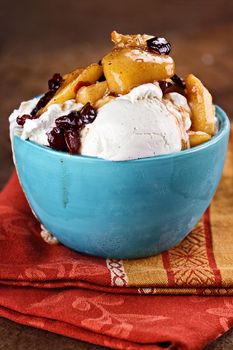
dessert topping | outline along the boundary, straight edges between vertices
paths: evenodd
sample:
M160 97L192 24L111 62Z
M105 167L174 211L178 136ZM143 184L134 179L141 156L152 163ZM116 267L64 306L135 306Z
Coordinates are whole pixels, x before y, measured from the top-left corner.
M40 110L49 102L61 85L63 81L63 79L59 73L55 73L51 79L48 82L49 91L44 94L39 100L36 105L33 109L30 114L26 114L22 116L17 117L16 122L17 120L18 125L22 126L24 125L26 120L29 119L36 119L39 117L38 112Z
M147 48L151 51L161 55L169 55L169 54L171 50L171 45L165 38L159 37L154 37L152 38L147 40Z
M21 116L18 116L16 119L18 125L23 126L25 123L26 119L32 119L33 117L29 114L25 114Z
M92 107L90 103L89 102L84 105L80 112L80 116L83 124L87 124L92 123L95 119L97 115L96 110Z
M60 117L55 120L56 126L65 130L72 129L72 128L77 129L78 129L81 127L82 123L80 119L80 112L78 111L73 111L67 115L63 116Z
M213 106L211 94L209 92L199 79L192 74L189 74L186 78L185 82L186 82L187 99L192 112L191 116L192 122L192 131L200 131L206 133L210 135L215 135L215 107Z
M103 82L97 82L88 86L84 86L80 88L76 95L76 102L85 105L88 101L94 107L97 101L110 93L109 90L108 85L106 81L101 81Z
M169 56L171 49L171 45L165 38L143 34L125 35L113 31L111 35L112 40L115 45L112 51L105 55L98 64L94 63L85 68L79 68L63 76L56 72L48 82L49 90L40 98L30 114L21 115L16 118L18 125L23 126L27 119L37 119L53 104L62 104L69 100L74 99L84 107L79 111L73 111L67 115L63 115L55 120L56 126L47 133L49 145L54 149L78 153L80 146L80 131L88 124L93 122L97 115L97 110L120 95L127 94L135 87L148 83L159 84L164 96L164 100L169 100L169 94L174 92L185 96L191 110L186 113L191 114L192 123L189 136L191 146L206 142L215 132L215 109L212 103L212 97L201 81L191 74L186 77L185 81L175 73L175 67L173 59ZM183 107L179 106L178 112L184 114Z
M63 129L58 127L54 127L51 131L47 133L48 139L48 140L50 147L56 150L66 151L67 149L66 143L64 137L64 131Z
M77 85L81 82L89 85L95 83L99 79L103 72L102 66L99 65L95 63L90 65L84 69L78 69L64 76L66 77L64 81L51 99L42 110L42 113L46 111L49 106L53 104L61 104L68 100L75 98L78 88L80 91L84 86Z
M38 111L45 107L46 105L51 99L64 81L60 74L59 73L55 73L51 79L48 82L49 91L44 94L40 99L34 109L32 110L31 115L34 116L38 113ZM39 115L38 116L39 118Z
M180 77L178 75L174 74L169 80L163 80L159 81L159 84L161 89L163 93L163 95L166 95L167 93L176 92L180 94L185 96L185 91L184 91L186 87L185 81Z
M50 90L44 94L39 100L36 106L35 107L31 112L31 116L36 116L38 112L40 110L49 102L54 95L56 91ZM38 118L39 116L39 115L37 116Z
M168 55L159 55L140 48L118 48L105 55L102 61L103 69L110 92L118 94L127 94L133 88L143 84L161 80L166 80L175 74L175 67L173 59Z
M176 74L174 74L171 78L171 79L175 84L176 85L181 88L184 89L186 88L186 85L184 80Z
M205 142L206 142L211 139L211 135L208 134L204 132L200 131L189 131L188 134L189 136L190 146L193 147L197 146Z
M88 86L92 84L90 82L80 81L76 84L76 85L74 89L74 92L77 93L81 87L86 86Z
M81 145L80 137L79 132L73 129L69 130L66 130L64 133L64 138L68 149L71 154L77 154Z
M163 93L164 96L166 93L170 92L169 90L173 85L172 83L168 81L162 80L163 81L159 81L159 85Z
M77 154L79 150L81 144L80 139L80 130L87 124L92 123L95 119L97 115L96 110L92 107L90 103L86 103L80 111L73 111L67 115L59 117L55 120L56 126L52 130L47 133L48 141L51 148L58 150L64 151L68 151L73 154Z
M48 86L50 91L52 91L56 92L61 85L63 81L63 80L62 76L58 73L55 73L52 78L48 81Z

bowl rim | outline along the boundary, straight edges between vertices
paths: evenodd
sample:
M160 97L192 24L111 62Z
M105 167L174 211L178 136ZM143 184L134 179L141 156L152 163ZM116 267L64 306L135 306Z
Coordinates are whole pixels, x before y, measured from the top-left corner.
M136 159L117 161L112 160L108 160L96 157L81 155L72 155L67 152L59 151L52 149L49 147L41 145L29 140L25 140L21 139L19 135L14 135L14 137L24 142L29 143L32 147L40 149L47 153L51 153L60 157L70 158L75 159L80 161L80 160L92 162L117 163L137 163L160 160L165 159L177 158L182 157L186 155L197 153L210 148L220 141L225 135L229 133L230 129L230 122L226 113L221 107L215 105L216 109L216 117L219 123L220 127L217 133L208 141L198 146L177 152L166 154Z

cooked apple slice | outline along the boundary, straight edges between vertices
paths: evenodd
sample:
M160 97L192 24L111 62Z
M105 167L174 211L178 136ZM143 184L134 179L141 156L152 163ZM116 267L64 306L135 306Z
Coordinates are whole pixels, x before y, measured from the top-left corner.
M90 101L91 105L94 105L96 101L102 98L107 95L109 91L108 86L106 81L102 81L104 82L98 82L94 84L88 86L84 86L79 89L76 96L76 101L79 103L85 104Z
M211 135L207 134L206 132L198 131L189 131L188 134L190 143L190 147L194 147L203 143L211 139Z
M81 74L81 72L85 69L83 68L78 68L74 70L64 75L63 74L64 83L68 84L67 83L75 78Z
M106 104L114 100L117 97L111 96L107 96L105 97L104 97L100 99L97 101L96 102L94 105L95 108L98 109L105 105Z
M132 88L142 84L166 79L174 75L174 61L169 55L158 55L139 48L116 48L102 59L103 69L110 91L119 94L127 94Z
M212 103L212 97L208 90L204 86L201 81L192 74L190 74L185 78L186 85L188 102L190 106L192 114L191 113L192 125L192 130L197 131L201 131L206 133L210 135L215 135L215 108Z
M43 109L41 112L42 113L51 105L57 103L63 103L68 100L71 99L75 98L77 92L76 89L78 83L82 82L86 82L90 84L94 83L99 79L103 72L102 66L101 66L97 64L92 64L87 67L87 68L83 70L79 73L78 70L74 71L73 75L72 72L68 75L63 83L57 91L53 97Z

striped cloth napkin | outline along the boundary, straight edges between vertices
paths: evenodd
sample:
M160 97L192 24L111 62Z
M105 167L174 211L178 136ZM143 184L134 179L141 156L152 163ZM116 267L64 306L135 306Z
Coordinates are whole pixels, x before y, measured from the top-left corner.
M49 330L72 337L117 349L184 349L197 350L230 328L233 323L233 170L233 145L232 138L222 181L210 207L192 232L176 247L157 256L142 259L128 260L102 259L77 253L61 245L48 245L40 237L40 226L32 214L14 173L0 196L0 315L21 323Z

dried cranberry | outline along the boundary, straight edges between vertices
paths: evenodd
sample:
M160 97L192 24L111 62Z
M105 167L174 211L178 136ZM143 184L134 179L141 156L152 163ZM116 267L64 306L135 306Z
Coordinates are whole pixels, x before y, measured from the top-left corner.
M49 90L53 91L57 91L59 87L60 87L63 82L64 81L62 77L59 73L55 73L52 78L48 81L48 84Z
M30 114L25 114L21 116L18 116L16 120L17 124L23 126L25 123L27 119L32 119Z
M76 85L74 89L75 95L77 93L80 88L84 86L88 86L91 85L90 82L86 81L79 81Z
M186 86L184 80L177 75L176 74L172 77L171 78L171 79L175 84L181 88L185 89Z
M30 114L17 117L17 124L23 126L25 123L26 119L34 119L39 118L38 111L45 107L54 95L58 88L60 87L64 80L63 79L59 73L55 73L52 78L48 81L49 91L44 94L39 100L36 105L33 109Z
M64 136L64 130L58 127L54 127L51 131L47 133L48 139L48 140L50 147L56 150L67 151L67 147Z
M17 117L17 123L22 126L25 124L26 119L34 119L39 118L38 111L40 110L47 105L48 101L49 102L63 82L64 81L60 74L59 73L55 73L52 78L48 81L49 91L44 94L39 100L36 105L31 112L30 115L25 115Z
M69 130L66 130L64 133L64 138L68 149L70 153L75 154L77 154L79 150L80 146L81 145L79 132L73 129Z
M77 154L79 150L81 144L79 131L81 130L84 125L81 119L81 115L79 111L73 111L67 115L59 117L55 121L56 127L52 129L49 133L47 133L49 145L53 148L57 150L67 150L73 154Z
M36 115L38 111L47 105L47 104L55 94L59 87L60 87L64 80L63 79L59 73L55 73L52 78L48 81L49 91L44 94L40 99L34 109L32 110L31 115L34 116Z
M92 107L90 103L88 103L90 102L86 103L80 111L80 116L83 123L86 124L92 123L95 119L97 115L97 114L96 110Z
M80 119L80 112L78 111L74 111L68 114L69 115L62 116L56 119L55 122L57 127L62 128L65 130L72 129L79 129L82 125L82 123Z
M147 40L147 46L150 52L151 51L161 55L167 55L170 53L171 49L171 45L165 38L159 37L154 37L152 38Z
M161 89L163 93L163 95L170 93L171 93L175 92L185 96L185 90L182 88L176 85L169 82L164 81L160 81L159 84Z
M172 86L174 85L170 82L164 81L159 81L159 85L164 95L165 94L166 94L168 89Z

